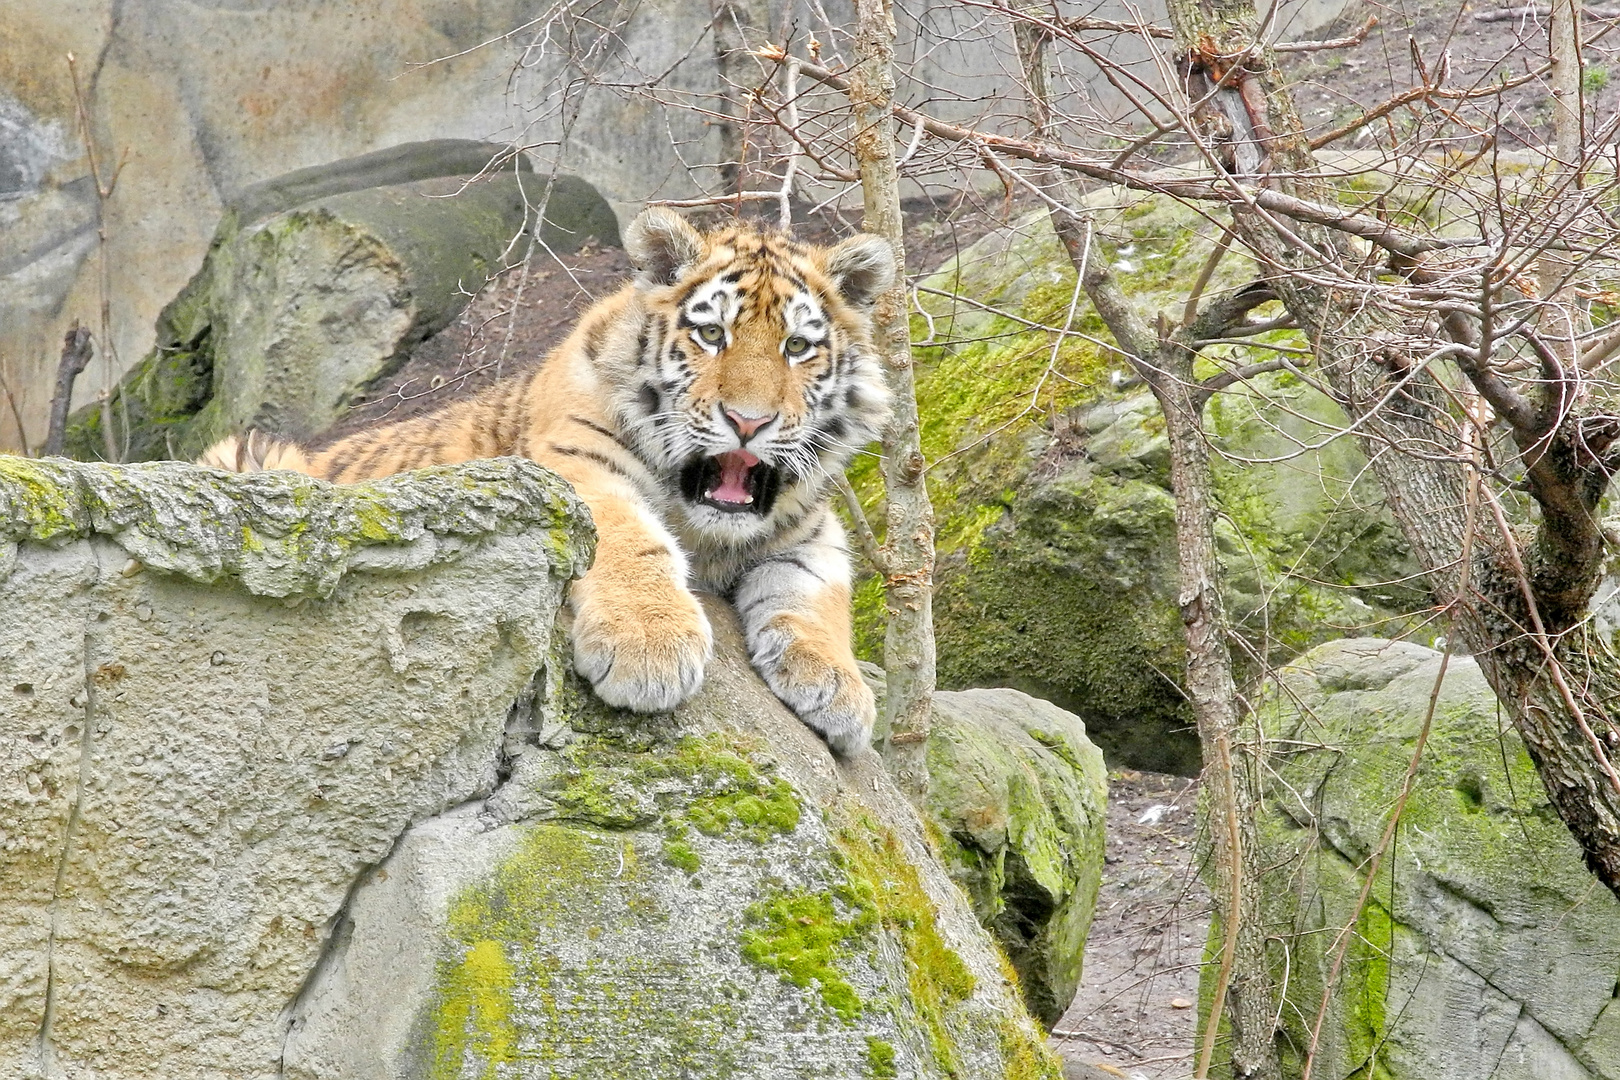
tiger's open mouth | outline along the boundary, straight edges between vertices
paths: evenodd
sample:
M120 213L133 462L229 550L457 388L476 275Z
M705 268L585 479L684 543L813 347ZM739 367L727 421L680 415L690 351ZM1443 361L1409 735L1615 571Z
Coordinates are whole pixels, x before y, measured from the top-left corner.
M780 471L746 450L737 449L716 456L694 458L682 471L680 479L682 494L691 502L712 507L727 513L753 513L763 516L769 513L780 486Z

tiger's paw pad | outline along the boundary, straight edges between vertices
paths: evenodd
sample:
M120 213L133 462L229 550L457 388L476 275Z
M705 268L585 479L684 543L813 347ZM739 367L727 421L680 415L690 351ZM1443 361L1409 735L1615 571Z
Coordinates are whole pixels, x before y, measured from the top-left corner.
M641 712L668 712L692 696L700 688L707 663L713 652L713 636L707 617L695 598L685 595L683 603L668 602L648 611L650 605L586 603L577 608L573 631L575 669L591 683L597 696L609 705Z
M754 665L775 694L807 725L822 737L836 756L846 759L859 755L869 744L876 717L875 698L857 669L836 660L816 655L802 644L794 643L772 648L778 643L763 639L754 650Z

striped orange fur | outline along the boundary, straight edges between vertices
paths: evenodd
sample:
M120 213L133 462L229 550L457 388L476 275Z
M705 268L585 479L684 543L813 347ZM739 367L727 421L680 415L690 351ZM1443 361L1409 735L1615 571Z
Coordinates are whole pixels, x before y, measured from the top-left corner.
M592 307L539 368L427 415L369 429L314 451L255 432L219 443L200 462L231 471L286 468L345 483L427 466L509 454L530 457L567 478L592 511L600 537L595 563L571 589L575 665L607 703L643 711L669 710L699 688L711 650L711 631L694 588L730 598L743 623L754 665L777 695L841 755L855 754L868 742L875 711L850 647L850 569L844 535L827 504L830 483L857 450L878 436L889 415L889 396L871 341L870 307L894 279L894 258L885 240L863 234L826 249L740 224L701 234L671 210L650 209L626 231L626 247L638 271L633 281Z

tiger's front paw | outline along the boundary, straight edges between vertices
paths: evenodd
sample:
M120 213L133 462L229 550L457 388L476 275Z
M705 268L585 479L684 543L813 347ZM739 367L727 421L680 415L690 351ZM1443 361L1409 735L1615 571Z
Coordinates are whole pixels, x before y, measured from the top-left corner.
M853 657L829 655L786 627L768 627L750 643L755 666L777 697L792 709L805 724L822 736L836 756L849 759L868 747L876 716L874 696L854 664Z
M668 589L648 592L594 588L575 595L574 658L576 670L591 682L597 695L608 704L641 712L670 711L698 691L712 650L713 635L706 615L694 595L672 584Z

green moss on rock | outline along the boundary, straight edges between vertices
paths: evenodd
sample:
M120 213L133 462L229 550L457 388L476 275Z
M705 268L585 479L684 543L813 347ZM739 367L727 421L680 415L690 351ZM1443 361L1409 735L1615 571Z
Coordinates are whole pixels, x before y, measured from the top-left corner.
M562 817L610 828L629 828L661 820L678 834L688 825L711 837L737 835L761 845L776 836L793 833L802 815L798 796L783 779L768 776L748 755L760 753L757 744L711 734L705 737L685 736L670 745L626 750L601 739L580 740L562 753L564 768L546 782L544 793Z
M898 1075L895 1064L895 1050L893 1044L874 1036L868 1036L866 1040L867 1046L867 1060L870 1076L876 1080L891 1080Z
M748 928L742 935L742 956L750 962L780 974L785 980L801 988L814 987L825 1005L847 1023L857 1019L864 1007L859 994L838 969L869 936L875 922L872 901L852 888L816 893L786 892L750 906L747 911Z
M1620 902L1594 884L1568 831L1551 811L1539 777L1518 736L1501 726L1498 704L1472 659L1452 657L1400 829L1358 915L1365 861L1380 839L1405 778L1439 669L1439 653L1402 642L1362 639L1320 645L1283 672L1263 700L1262 727L1276 743L1259 824L1262 864L1270 868L1261 889L1263 919L1278 984L1288 986L1279 1045L1285 1076L1298 1076L1339 935L1354 922L1321 1037L1315 1073L1369 1080L1478 1080L1506 1076L1620 1077L1620 1036L1605 1023L1620 962ZM1517 1071L1497 1072L1498 1061L1512 1059ZM1206 965L1204 1009L1214 965Z
M1176 605L1173 513L1162 419L1145 391L1120 392L1111 379L1128 367L1104 345L1108 333L1084 297L1042 211L977 242L929 279L913 326L923 447L937 519L938 562L935 616L941 686L1016 686L1085 717L1094 739L1114 762L1189 774L1198 768L1197 745L1182 692L1183 633ZM1271 662L1282 662L1325 637L1385 626L1412 603L1411 591L1367 585L1404 578L1411 566L1351 443L1326 438L1338 415L1320 395L1280 375L1255 390L1218 397L1210 422L1225 449L1252 457L1278 457L1273 442L1325 443L1297 460L1217 470L1218 502L1229 518L1222 551L1239 626ZM1102 244L1139 311L1179 311L1219 229L1171 199L1110 191L1099 197ZM884 617L882 588L870 575L855 587L856 643L867 660L880 653ZM1254 264L1235 252L1221 262L1207 295L1251 280ZM850 474L871 510L880 490L875 463L863 459ZM1247 346L1224 347L1227 361L1248 362ZM940 291L999 309L992 313ZM1267 340L1298 344L1286 331Z
M898 837L870 817L860 813L835 836L856 895L866 897L878 922L898 937L905 953L909 994L907 1004L914 1011L926 1035L936 1067L946 1075L954 1075L958 1067L955 1037L948 1022L952 1007L968 999L975 987L975 978L964 963L939 935L933 903L921 886L916 869L902 850Z
M334 485L295 473L227 474L178 463L117 466L0 456L0 541L58 542L95 535L109 536L144 564L206 583L234 577L255 595L328 597L354 563L418 565L457 558L462 544L488 535L521 533L540 540L538 553L559 577L577 577L589 564L595 540L588 513L564 482L533 462L507 458L438 467L359 485Z

